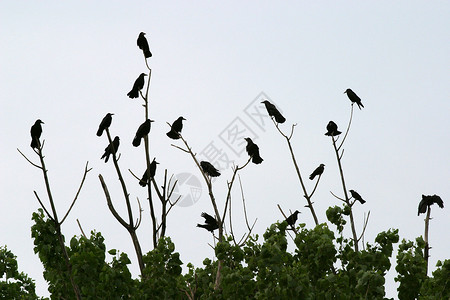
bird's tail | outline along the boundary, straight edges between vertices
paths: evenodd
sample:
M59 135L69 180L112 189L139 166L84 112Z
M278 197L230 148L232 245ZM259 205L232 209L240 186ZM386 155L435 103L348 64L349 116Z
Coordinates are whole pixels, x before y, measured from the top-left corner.
M360 102L357 103L359 110L360 108L360 111L362 106L364 109L364 105Z
M99 128L97 132L97 136L101 137L99 136L101 136L103 132L103 128Z
M280 123L284 123L286 121L285 117L280 114L282 113L278 113L274 115L276 122L282 124Z
M135 137L133 140L132 145L136 147L137 147L139 146L141 142L141 138Z
M149 58L152 57L152 52L151 54L150 50L146 50L148 51L144 51L144 54L145 58Z
M256 164L261 164L263 160L258 154L258 156L254 155L252 158L252 162Z
M169 138L174 139L179 139L180 137L179 133L176 132L171 130L172 131L167 132L166 134Z
M133 99L134 98L138 98L139 96L139 94L137 90L132 89L127 95L128 97Z

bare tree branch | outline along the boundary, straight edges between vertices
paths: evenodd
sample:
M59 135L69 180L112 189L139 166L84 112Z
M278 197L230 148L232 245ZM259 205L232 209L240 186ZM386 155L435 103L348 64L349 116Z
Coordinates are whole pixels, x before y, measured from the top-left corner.
M23 154L19 149L18 147L17 150L30 164L37 168L38 168L42 170L42 167L34 163Z
M65 215L60 223L61 224L63 224L64 221L69 214L75 203L78 197L83 185L86 178L87 173L93 169L91 168L88 169L88 161L85 166L85 168L82 180L78 190L73 201Z

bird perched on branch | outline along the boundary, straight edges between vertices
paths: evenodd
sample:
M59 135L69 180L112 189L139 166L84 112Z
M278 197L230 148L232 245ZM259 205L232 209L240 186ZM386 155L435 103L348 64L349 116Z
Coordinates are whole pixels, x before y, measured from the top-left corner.
M341 134L342 132L338 130L338 128L337 124L332 121L329 121L328 125L326 126L327 132L326 131L325 135L330 136L336 136Z
M219 226L218 223L216 219L210 215L204 212L200 215L205 219L205 224L197 224L197 227L200 227L205 229L211 232L212 232L220 227Z
M217 177L221 175L219 171L210 163L206 161L201 161L200 164L201 167L206 174L212 177Z
M361 110L361 107L365 107L364 106L361 101L361 100L351 89L347 89L344 93L346 93L348 97L352 103L356 103L357 104L359 109Z
M295 224L298 218L298 214L300 213L297 209L295 212L290 215L290 216L286 218L286 221L288 225L293 227L294 225L295 227Z
M422 199L419 204L418 209L418 216L422 213L426 213L428 207L434 204L439 204L437 205L441 208L444 208L443 200L437 195L422 195Z
M138 98L139 96L139 91L143 89L145 82L145 78L143 77L148 76L144 73L141 73L137 79L135 81L132 90L126 95L130 98Z
M309 177L310 180L312 180L317 176L319 176L323 174L324 170L324 166L325 166L324 164L320 164L312 173Z
M42 133L42 129L41 124L45 124L39 119L35 121L30 130L31 138L31 143L30 145L33 149L36 148L40 147L40 140L39 140Z
M112 142L105 148L105 151L101 158L101 159L105 158L105 163L109 160L109 156L114 153L114 154L117 153L118 148L120 143L119 138L117 135Z
M181 116L178 119L173 122L171 127L170 131L166 133L167 136L172 139L179 139L181 131L182 131L183 125L182 121L186 119Z
M140 144L143 137L149 134L151 126L151 122L155 122L153 120L147 119L145 122L140 125L132 142L132 145L136 147L138 147Z
M353 190L349 190L349 191L354 199L358 201L362 204L364 204L366 201L362 199L362 197L357 192Z
M155 175L158 162L156 162L156 158L154 158L149 167L150 175L150 179L152 179ZM139 184L143 187L145 187L149 181L147 170L146 170L142 176L142 177L139 182Z
M287 120L284 117L278 110L274 105L267 100L265 100L260 103L264 103L265 106L269 115L269 116L274 117L277 123L283 123Z
M263 159L260 156L259 151L259 147L250 139L252 138L245 138L246 142L247 140L246 150L248 154L252 159L252 162L256 164L258 164L262 163Z
M145 57L146 58L152 57L152 53L150 52L149 45L144 32L141 32L138 37L137 42L137 46L142 50Z
M102 120L100 124L97 132L97 136L101 136L102 135L104 130L108 128L111 124L112 120L112 115L115 115L112 113L107 113L103 119Z

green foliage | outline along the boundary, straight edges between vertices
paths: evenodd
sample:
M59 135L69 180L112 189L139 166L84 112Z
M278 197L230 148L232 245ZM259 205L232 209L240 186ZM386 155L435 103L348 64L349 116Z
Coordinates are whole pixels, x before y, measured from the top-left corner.
M130 261L126 254L114 249L107 251L101 233L92 232L90 237L73 237L66 249L70 260L71 276L80 289L83 299L282 299L385 299L385 276L391 266L390 261L393 251L393 245L399 241L398 230L389 230L378 234L373 244L367 243L362 251L354 252L353 241L343 237L340 227L345 225L344 217L347 213L345 208L333 207L326 212L330 222L338 227L338 239L325 223L308 230L303 223L298 226L296 234L287 228L287 222L272 224L264 234L262 243L258 242L258 236L250 236L244 245L237 246L230 236L215 246L215 255L218 260L204 259L202 267L195 268L192 264L187 264L187 273L182 275L182 263L173 243L168 237L160 239L158 246L143 256L145 267L142 278L133 279L128 268ZM423 252L425 244L422 238L418 238L415 243L403 240L399 246L396 269L398 276L394 279L399 282L398 299L448 299L450 295L450 259L439 263L432 277L427 277ZM63 255L53 221L46 218L40 210L32 216L35 223L32 228L35 248L45 268L44 277L48 282L51 299L75 299ZM34 282L18 270L14 255L5 248L0 248L0 275L7 280L0 281L0 299L38 299L34 291ZM216 283L219 265L221 277L220 287ZM293 244L289 243L289 234L293 239Z
M32 279L22 272L18 272L18 266L16 256L4 246L5 247L0 246L0 299L39 299L35 292L35 285Z
M399 282L398 293L399 299L415 299L419 297L421 285L425 282L426 276L426 262L423 254L425 243L422 237L416 238L416 242L402 240L401 245L400 243L397 258L397 263L396 270L398 274L394 281Z
M181 278L182 262L179 257L179 253L175 252L175 246L168 237L165 237L160 239L156 248L146 254L143 258L145 266L142 279L139 285L141 299L180 299L182 294L180 290L179 282Z

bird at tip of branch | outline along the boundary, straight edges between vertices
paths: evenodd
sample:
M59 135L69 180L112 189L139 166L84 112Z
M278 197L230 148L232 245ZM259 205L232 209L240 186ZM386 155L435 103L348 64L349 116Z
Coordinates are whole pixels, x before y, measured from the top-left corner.
M263 100L265 101L260 102L264 104L268 113L270 117L274 117L276 122L279 123L284 123L286 120L282 114L279 111L274 104L271 103L267 100Z
M150 164L149 169L150 175L150 179L152 179L155 175L158 162L156 160L156 156ZM145 187L149 181L149 179L147 169L142 176L142 177L139 182L139 184L143 187Z
M338 128L337 124L330 120L326 127L327 131L325 134L325 135L330 136L336 136L341 134L342 132L338 130Z
M362 204L364 204L366 201L363 199L362 198L360 195L360 194L353 190L349 190L349 191L354 199L358 201Z
M103 119L102 120L100 124L97 132L97 136L101 136L102 135L104 130L108 128L111 124L112 120L112 115L115 115L112 113L107 113Z
M361 110L362 108L360 107L364 107L364 106L361 101L361 99L357 96L355 92L354 92L349 88L343 93L346 93L348 97L352 103L356 103L357 104L359 109Z
M138 37L137 42L137 46L142 50L145 57L146 58L152 57L152 53L150 52L149 45L144 32L141 32Z
M300 213L297 209L296 211L286 218L286 221L289 226L295 226L295 224L298 218L298 214Z
M180 116L178 119L173 122L171 127L170 131L166 133L167 136L172 139L179 139L181 131L182 131L183 125L182 121L187 119L183 118L185 117Z
M109 160L109 156L114 153L114 154L117 153L118 148L120 144L120 140L118 136L116 136L112 142L105 148L105 151L101 158L101 159L105 158L105 163Z
M207 161L201 161L200 164L201 167L206 174L212 177L217 177L221 175L221 174L212 164Z
M444 208L443 200L442 200L440 196L436 195L422 195L422 199L419 204L418 209L418 216L422 213L426 213L428 207L434 204L437 204L440 208Z
M259 147L251 140L252 139L248 137L244 139L247 141L246 150L248 154L252 159L252 162L256 164L258 164L262 163L263 159L260 156L259 151Z
M312 173L309 177L310 180L312 180L317 176L319 176L323 174L324 170L324 166L325 166L324 164L320 164Z
M151 122L155 122L152 120L148 119L143 123L141 124L137 130L136 134L132 142L132 145L136 147L138 147L140 144L143 137L149 134L151 126Z
M143 89L145 83L145 79L144 77L148 75L144 73L141 73L137 79L135 81L131 90L127 95L130 99L137 98L139 97L139 91Z
M211 232L212 232L220 227L219 226L218 223L216 219L210 215L204 212L203 211L201 215L205 220L205 224L197 224L197 227L200 227L205 229Z
M30 145L33 149L36 148L40 147L40 140L39 140L42 133L42 128L41 124L45 124L39 119L35 121L30 130L31 138L32 139Z

